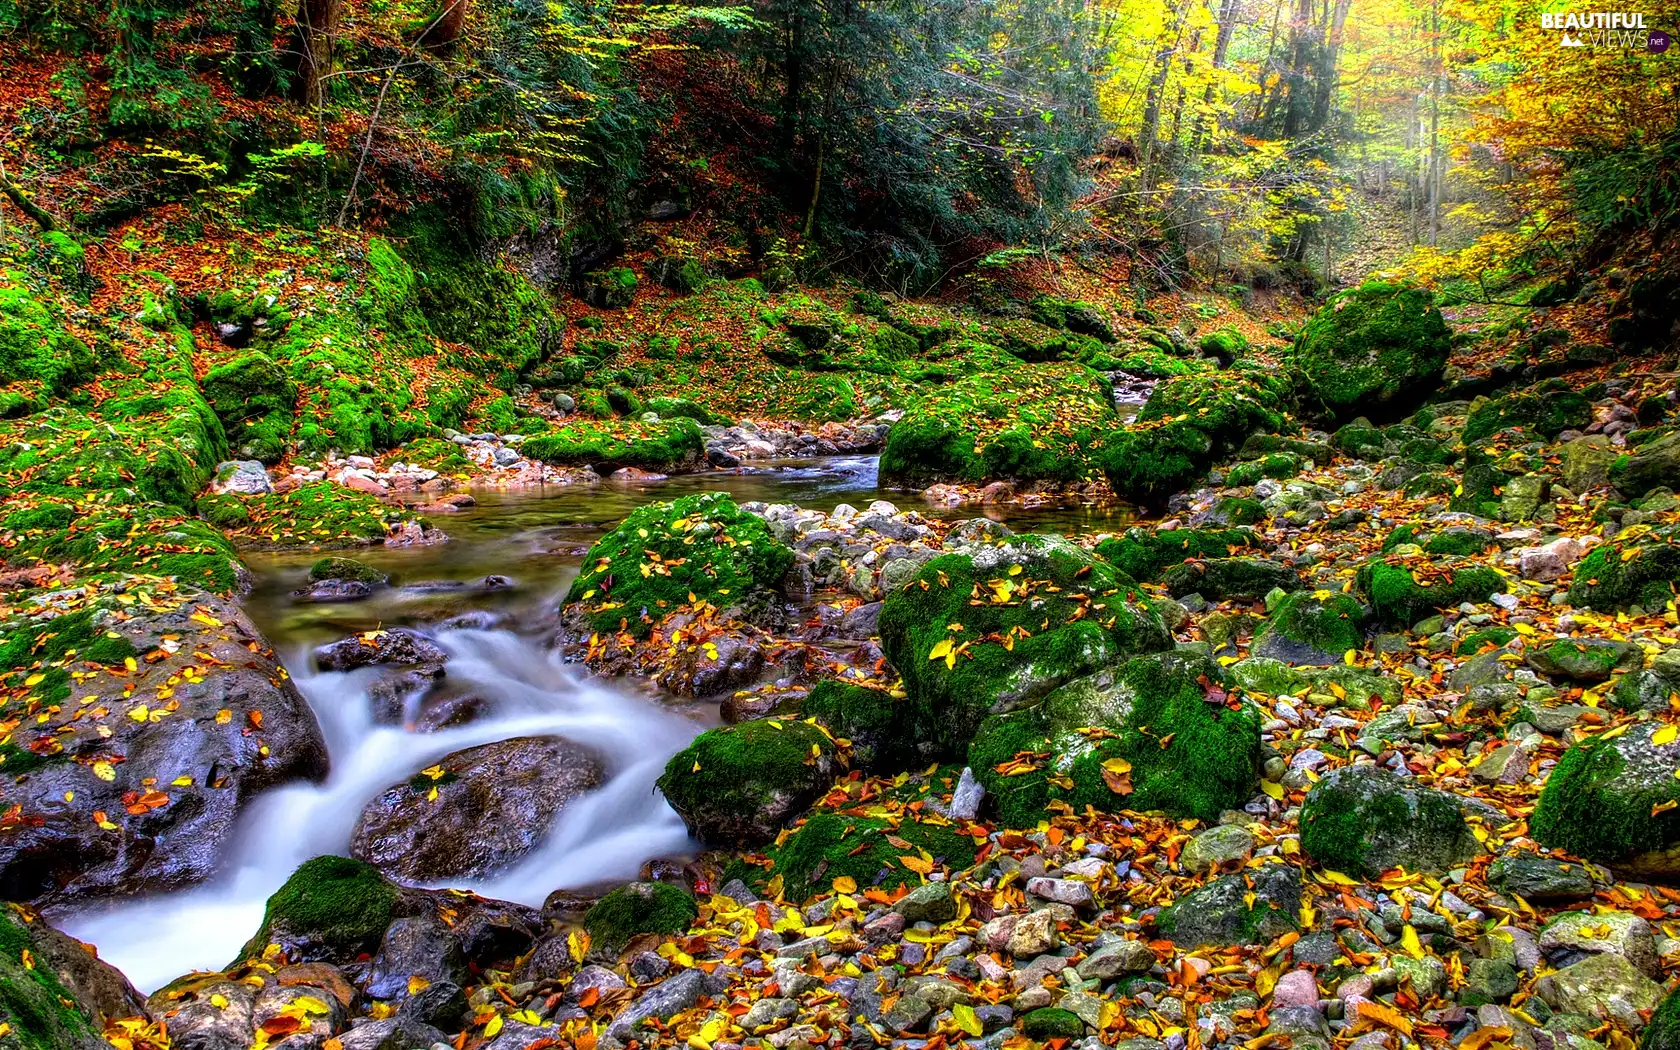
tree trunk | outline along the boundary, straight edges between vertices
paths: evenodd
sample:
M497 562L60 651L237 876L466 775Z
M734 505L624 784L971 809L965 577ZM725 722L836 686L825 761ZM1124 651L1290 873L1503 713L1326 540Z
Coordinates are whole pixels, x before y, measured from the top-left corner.
M1274 17L1264 61L1260 65L1256 102L1252 122L1257 125L1260 123L1268 101L1267 78L1270 72L1280 28L1282 12L1285 6L1283 2L1276 2L1274 8Z
M1313 113L1311 123L1312 130L1317 130L1327 125L1339 80L1339 60L1344 28L1352 0L1334 0L1333 8L1328 12L1329 22L1325 28L1317 81L1315 88Z
M1437 246L1440 224L1441 162L1439 143L1439 104L1442 87L1440 38L1440 0L1434 0L1432 6L1431 45L1430 49L1432 70L1430 93L1430 138L1429 155L1430 159L1429 228L1429 243L1431 247Z
M1291 22L1291 53L1289 73L1285 83L1283 137L1291 139L1299 137L1305 132L1310 119L1312 102L1309 71L1312 67L1316 45L1314 40L1316 28L1312 18L1312 0L1298 0Z
M1223 0L1218 17L1218 28L1212 60L1212 70L1217 71L1223 67L1231 39L1233 35L1238 7L1237 0ZM1189 146L1191 153L1198 153L1204 148L1209 134L1210 111L1215 99L1217 77L1210 74L1210 81L1203 94L1203 111L1199 116Z
M421 47L434 52L447 54L452 51L464 28L468 10L469 0L445 0L445 7L432 16L422 30L419 41Z
M297 17L298 26L299 96L305 105L313 109L321 108L324 100L324 80L331 72L334 59L334 41L338 27L340 12L340 0L300 0Z
M1159 48L1154 59L1154 72L1149 83L1139 137L1139 164L1146 189L1149 181L1149 170L1154 146L1159 130L1162 98L1171 67L1171 57L1176 49L1183 9L1183 4L1176 4L1169 8L1167 20L1163 27Z

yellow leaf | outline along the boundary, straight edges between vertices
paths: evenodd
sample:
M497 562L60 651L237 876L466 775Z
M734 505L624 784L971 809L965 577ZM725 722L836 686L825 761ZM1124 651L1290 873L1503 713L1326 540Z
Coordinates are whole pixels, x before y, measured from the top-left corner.
M971 1006L961 1003L955 1003L952 1008L953 1017L959 1028L971 1037L979 1038L985 1033L982 1023Z
M1673 724L1667 724L1655 731L1651 738L1651 744L1658 746L1664 745L1674 742L1680 735L1680 726Z
M1285 797L1285 791L1282 785L1276 782L1263 780L1260 785L1263 792L1272 799L1281 800Z
M933 868L932 863L917 856L903 855L897 858L906 868L924 876L930 873Z
M857 892L857 884L855 879L850 876L840 876L833 879L832 886L836 893L849 894Z
M954 647L954 639L947 637L936 643L931 649L928 657L929 661L939 660L951 654Z
M411 975L407 984L408 992L411 996L419 994L430 986L430 981L426 977L419 975Z
M1133 768L1131 763L1127 759L1117 757L1105 760L1101 765L1104 770L1118 775L1130 772Z
M1415 959L1422 959L1425 953L1415 928L1409 924L1403 927L1401 938L1402 947Z
M109 761L98 761L93 764L92 769L96 776L107 782L114 781L116 776L114 767Z
M128 711L128 717L134 721L142 723L146 722L150 713L146 704L142 704Z
M501 1029L504 1023L502 1015L496 1014L486 1023L482 1035L487 1039L495 1036Z
M229 724L232 718L232 714L231 710L225 708L218 711L215 717L216 724L223 725Z
M1413 1031L1412 1022L1394 1008L1373 1001L1363 1000L1358 1005L1358 1015L1362 1018L1392 1029L1410 1037Z
M124 658L124 667L130 672L134 672L138 670L138 664L134 657L130 656Z
M222 621L214 617L201 612L195 612L189 619L211 627L218 627L223 625Z

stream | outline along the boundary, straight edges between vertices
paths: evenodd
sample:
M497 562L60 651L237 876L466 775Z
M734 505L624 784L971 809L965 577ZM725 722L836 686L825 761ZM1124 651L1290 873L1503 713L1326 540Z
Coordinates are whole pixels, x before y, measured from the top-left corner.
M297 784L269 792L246 809L235 845L216 880L201 886L77 913L62 922L68 933L92 943L139 988L148 992L193 969L220 969L259 927L265 901L303 860L322 853L346 853L361 808L388 786L463 748L526 735L558 735L596 750L606 765L603 784L562 809L545 841L513 867L483 880L448 880L485 896L539 906L555 888L585 890L633 880L646 860L692 854L696 845L654 786L668 758L718 719L717 704L677 701L635 681L603 681L562 663L544 644L555 626L557 606L591 543L642 503L722 489L741 501L791 502L828 511L844 501L860 508L879 498L936 518L977 517L979 507L929 507L914 494L880 489L872 456L768 463L743 472L714 472L654 482L475 492L477 506L438 522L452 541L431 548L355 550L352 555L390 574L394 584L364 602L302 605L292 599L319 553L247 555L257 583L244 606L275 647L322 726L332 771L322 784ZM472 625L433 634L449 657L449 679L494 702L492 716L428 734L374 723L367 687L376 671L319 672L309 654L317 645L382 625L433 625L455 616ZM1018 530L1072 534L1123 529L1129 517L1121 508L987 506L985 512ZM491 573L510 576L517 586L492 592L426 584L478 580Z

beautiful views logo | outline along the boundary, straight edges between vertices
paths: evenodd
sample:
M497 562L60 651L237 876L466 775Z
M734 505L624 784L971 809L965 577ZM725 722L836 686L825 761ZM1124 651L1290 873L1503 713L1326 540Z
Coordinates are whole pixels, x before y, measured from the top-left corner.
M1653 53L1665 53L1671 41L1668 32L1648 28L1643 12L1565 12L1541 14L1541 27L1547 30L1562 30L1558 46L1605 48L1628 50L1647 50Z

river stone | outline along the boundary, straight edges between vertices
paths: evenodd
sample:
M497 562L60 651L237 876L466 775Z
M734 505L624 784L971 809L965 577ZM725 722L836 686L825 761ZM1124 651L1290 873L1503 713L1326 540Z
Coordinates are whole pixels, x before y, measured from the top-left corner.
M511 867L544 840L561 808L601 782L602 770L598 757L589 750L558 737L520 737L471 748L448 755L434 766L443 772L434 777L423 772L390 787L364 809L352 835L351 853L399 880L414 883L446 878L481 877ZM435 788L436 800L427 797Z
M368 976L366 990L369 997L380 1000L394 1000L408 996L411 977L419 977L433 983L446 981L460 985L469 980L464 959L450 927L434 915L421 915L395 919L386 930Z
M1563 446L1562 478L1567 488L1573 492L1583 493L1590 489L1609 485L1609 466L1617 457L1617 451L1611 447L1609 438L1604 435L1588 435L1569 442Z
M217 494L258 495L273 492L265 466L257 460L242 461L227 461L217 464L212 484L212 491Z
M1637 723L1618 736L1592 738L1571 747L1549 773L1530 821L1531 834L1538 843L1598 863L1611 865L1619 877L1642 876L1670 878L1680 874L1680 810L1668 809L1653 815L1655 805L1680 799L1680 782L1672 776L1680 758L1680 741L1654 744L1653 737L1663 722Z
M1591 683L1608 680L1614 671L1640 667L1643 662L1643 652L1632 643L1593 638L1565 638L1536 644L1529 649L1526 659L1530 667L1549 678Z
M1550 959L1566 961L1582 954L1612 953L1623 957L1645 974L1654 978L1662 976L1652 928L1646 920L1632 914L1617 912L1592 913L1576 911L1564 913L1551 920L1539 934L1539 947Z
M1571 862L1530 854L1516 854L1498 858L1487 870L1487 883L1501 893L1518 896L1532 903L1560 903L1591 898L1597 890L1597 883L1589 866L1579 862Z
M1187 872L1204 873L1211 867L1222 868L1246 860L1255 848L1256 840L1248 830L1238 825L1217 825L1193 837L1180 854L1180 863Z
M315 652L316 665L323 671L347 671L368 666L392 664L442 664L448 656L432 641L416 631L403 628L393 628L388 630L372 631L350 637L318 648Z
M261 792L291 781L324 779L329 763L317 720L250 619L233 602L188 586L160 599L166 610L125 605L126 620L95 619L102 642L139 655L136 671L124 679L102 673L68 681L64 701L12 733L11 743L23 750L40 740L61 749L31 772L5 777L4 797L12 830L0 836L0 893L12 899L54 904L182 886L207 878L218 868L244 807ZM101 829L88 815L103 810L116 829ZM158 688L172 689L168 705L156 698ZM107 615L102 600L89 603L99 618ZM87 717L103 706L109 717Z
M145 1000L120 971L99 959L93 947L56 929L38 916L26 924L19 913L0 905L0 937L9 941L15 938L31 951L35 965L51 972L100 1031L107 1021L145 1014Z
M243 982L223 981L210 982L185 991L173 991L167 986L148 1001L152 1018L167 1023L172 1050L248 1050L255 1027L252 1016L255 999L254 990Z
M948 882L930 882L913 890L895 904L893 910L902 916L909 923L926 922L941 925L954 919L957 914L957 905Z
M1264 943L1294 929L1301 902L1301 879L1296 867L1272 864L1244 873L1223 876L1181 898L1159 916L1157 925L1164 937L1185 948L1208 946L1229 947L1239 945Z
M1459 866L1484 852L1465 820L1458 801L1448 794L1421 786L1411 779L1370 763L1334 769L1308 791L1300 816L1301 848L1313 859L1334 870L1373 877L1400 865L1409 871L1440 872Z
M716 995L726 987L726 979L721 975L714 976L695 968L685 969L658 985L645 991L610 1024L602 1041L603 1045L622 1046L633 1036L639 1023L648 1018L664 1020L695 1005L702 996Z
M1588 1017L1618 1021L1631 1028L1643 1027L1641 1012L1654 1009L1663 998L1663 988L1640 971L1623 957L1615 954L1594 954L1541 979L1536 985L1536 993L1558 1012L1578 1014Z
M375 1020L351 1029L339 1037L342 1050L413 1050L429 1047L436 1043L449 1043L448 1037L437 1029L407 1017L398 1016L380 1020Z

